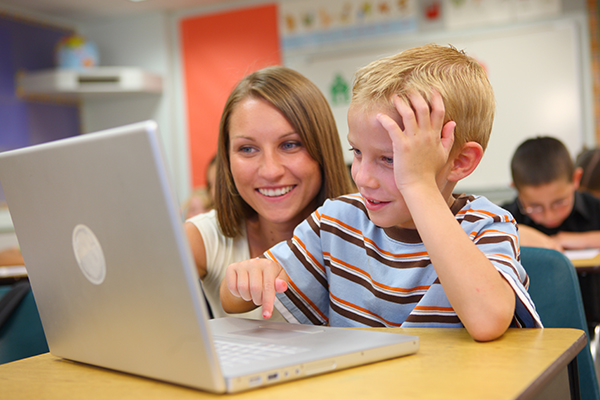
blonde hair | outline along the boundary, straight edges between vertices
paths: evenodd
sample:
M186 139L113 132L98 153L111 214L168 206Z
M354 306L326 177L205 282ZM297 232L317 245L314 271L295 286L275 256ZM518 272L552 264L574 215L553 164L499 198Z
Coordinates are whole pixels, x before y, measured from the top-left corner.
M322 184L317 197L317 206L323 205L324 200L352 192L353 187L343 159L341 144L333 114L326 99L315 84L298 72L282 66L274 66L262 69L247 76L235 87L226 102L220 123L217 156L217 174L215 200L215 206L221 231L225 236L234 237L241 235L244 221L257 213L242 198L236 188L230 168L229 151L229 124L232 112L239 103L248 98L257 98L266 100L279 110L300 136L303 144L309 154L320 166L322 177Z
M463 146L466 142L473 141L479 143L485 151L491 133L495 108L495 100L492 88L483 67L473 58L451 46L447 47L433 44L412 48L392 56L379 59L358 70L355 74L351 104L369 109L378 105L393 107L392 98L395 93L407 101L407 94L416 89L429 103L433 89L442 95L445 107L445 121L456 121L454 150Z

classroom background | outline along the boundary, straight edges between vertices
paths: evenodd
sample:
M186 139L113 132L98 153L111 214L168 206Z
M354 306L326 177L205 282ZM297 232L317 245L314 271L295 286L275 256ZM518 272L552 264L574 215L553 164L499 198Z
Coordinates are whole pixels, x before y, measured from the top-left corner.
M550 135L562 139L574 156L585 146L594 147L600 138L598 0L345 0L287 0L271 1L241 0L212 0L127 3L115 14L110 7L85 8L86 2L71 2L72 8L52 8L40 0L0 0L0 135L0 151L81 134L152 118L158 122L169 168L178 197L183 202L195 188L205 185L205 170L216 149L220 113L230 89L244 75L267 65L282 64L298 70L315 82L326 95L334 111L343 145L347 135L346 115L354 70L381 56L426 43L452 44L478 59L486 69L496 93L497 113L489 148L478 170L458 186L458 190L486 195L495 202L511 198L509 162L514 150L523 139L538 135ZM96 65L67 73L57 66L57 45L75 34L96 46ZM9 232L12 227L7 209L0 209L0 232ZM350 151L344 157L351 163Z

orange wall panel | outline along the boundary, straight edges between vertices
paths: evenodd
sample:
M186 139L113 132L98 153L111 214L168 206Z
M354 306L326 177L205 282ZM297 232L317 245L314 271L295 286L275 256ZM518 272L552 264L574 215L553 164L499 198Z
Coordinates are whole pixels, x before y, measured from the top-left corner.
M187 107L187 119L192 183L194 187L205 186L205 172L208 163L216 151L220 117L226 100L230 92L237 82L246 75L258 69L271 65L281 65L281 57L277 21L277 4L269 4L215 14L205 15L183 19L180 24Z

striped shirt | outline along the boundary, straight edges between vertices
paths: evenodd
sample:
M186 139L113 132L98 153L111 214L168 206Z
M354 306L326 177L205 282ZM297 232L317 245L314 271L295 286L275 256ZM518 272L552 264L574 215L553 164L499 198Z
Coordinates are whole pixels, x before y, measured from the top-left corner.
M288 291L277 294L276 307L288 321L318 325L363 327L464 327L445 294L429 258L428 253L416 230L397 228L379 228L370 221L362 198L357 194L328 200L295 229L293 238L270 249L264 255L282 266L290 278ZM543 327L528 292L528 276L519 261L520 255L516 223L510 214L483 197L462 195L457 197L451 209L461 227L513 288L516 296L515 313L511 327Z

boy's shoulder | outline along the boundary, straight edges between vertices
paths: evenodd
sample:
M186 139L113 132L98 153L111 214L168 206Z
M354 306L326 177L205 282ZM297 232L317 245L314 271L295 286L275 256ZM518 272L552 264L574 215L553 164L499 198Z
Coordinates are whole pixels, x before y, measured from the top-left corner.
M491 219L495 222L514 222L514 218L510 212L504 208L494 203L485 197L485 196L469 194L459 194L455 196L455 201L451 208L451 209L457 218L472 220L476 220Z
M587 192L581 191L575 191L575 203L581 203L592 212L596 213L600 212L600 198L597 197Z
M359 193L353 193L326 200L322 206L316 211L323 215L347 215L349 214L366 215L367 211L363 199Z
M472 218L475 214L480 218L492 218L501 220L505 222L512 220L512 215L505 209L492 202L484 196L460 193L462 194L454 194L454 203L449 207L457 218L464 218L467 214ZM345 195L332 199L327 199L318 211L323 215L336 216L343 216L347 218L351 215L359 215L368 218L368 213L363 199L359 193Z
M355 193L347 194L333 198L327 198L320 208L333 209L333 210L347 206L360 207L360 206L364 207L364 202L359 192Z
M600 198L597 197L589 193L580 191L576 191L574 195L574 209L569 218L577 219L577 215L580 223L582 218L588 222L594 221L596 227L600 222ZM592 229L596 231L596 228Z

